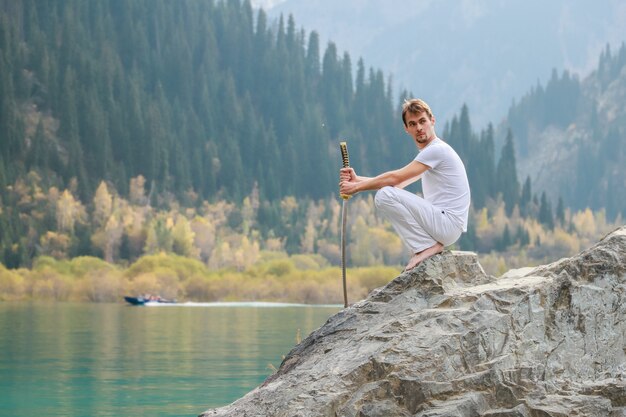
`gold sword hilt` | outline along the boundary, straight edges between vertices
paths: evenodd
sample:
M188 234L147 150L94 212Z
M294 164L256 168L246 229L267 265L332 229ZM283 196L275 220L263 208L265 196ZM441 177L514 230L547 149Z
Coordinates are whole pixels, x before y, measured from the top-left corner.
M349 157L347 148L347 144L344 140L344 142L340 142L340 148L343 168L346 168L350 166L349 161ZM347 200L352 196L348 195L340 194L341 198L345 200Z

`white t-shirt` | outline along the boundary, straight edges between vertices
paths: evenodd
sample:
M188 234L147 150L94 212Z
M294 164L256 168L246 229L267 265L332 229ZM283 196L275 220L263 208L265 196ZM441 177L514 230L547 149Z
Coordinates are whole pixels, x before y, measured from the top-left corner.
M467 229L468 215L470 204L470 190L466 172L463 162L451 146L439 138L435 139L419 152L414 160L431 167L422 176L422 186L424 198L436 207L447 213L454 222L465 232Z

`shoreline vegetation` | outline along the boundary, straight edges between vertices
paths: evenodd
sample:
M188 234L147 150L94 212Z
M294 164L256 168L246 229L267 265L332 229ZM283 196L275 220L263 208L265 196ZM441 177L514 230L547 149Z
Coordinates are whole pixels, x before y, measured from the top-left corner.
M328 266L326 261L319 255L289 255L277 253L264 253L260 261L246 270L239 271L234 268L211 270L200 261L173 254L160 253L153 255L146 255L128 267L110 264L101 259L93 257L79 257L68 260L57 260L46 255L36 259L31 269L21 268L12 271L0 264L0 301L30 301L34 300L104 302L121 302L123 295L149 293L177 299L181 302L255 301L278 302L293 302L307 304L342 304L341 271L339 267ZM387 266L350 268L348 289L350 300L362 300L372 290L385 284L399 274L400 268Z
M283 251L260 251L255 255L256 262L244 268L232 266L214 269L197 259L162 251L155 254L144 255L130 265L114 264L94 256L81 256L70 259L57 259L46 255L35 258L31 268L8 269L0 263L0 301L44 301L122 302L123 296L148 293L185 302L225 302L244 301L283 302L309 304L342 304L341 267L331 265L321 254L288 254ZM577 215L578 230L586 232L574 236L559 228L543 234L544 244L520 247L519 243L503 252L478 253L479 261L487 273L498 276L511 269L551 262L565 256L571 256L590 246L614 229L613 224L597 224L603 221L602 212L598 217L588 210ZM374 289L383 286L401 273L402 267L398 265L371 265L355 267L348 266L348 296L350 300L361 300ZM499 222L491 220L488 225L479 221L476 226L479 232L484 227L493 228ZM533 233L546 232L540 227Z
M121 301L123 296L148 293L184 301L206 302L219 301L263 301L329 304L342 302L339 236L340 204L336 196L318 200L300 199L290 196L274 202L261 201L256 188L239 204L223 201L182 204L171 195L153 200L146 195L144 178L140 176L131 180L128 200L121 196L107 183L101 182L91 202L84 204L75 196L75 189L44 188L38 175L32 172L8 188L9 198L0 207L0 211L15 222L0 225L4 231L13 226L19 240L4 249L4 258L14 262L0 265L0 300L43 300L109 302ZM605 211L586 210L574 212L559 205L554 213L544 196L529 200L522 206L515 205L509 214L501 197L487 200L484 208L471 208L468 230L451 249L474 251L487 274L499 276L509 269L544 264L579 253L622 224L621 216L608 221ZM352 199L349 209L347 254L349 300L359 300L399 275L409 255L391 226L376 217L371 192Z

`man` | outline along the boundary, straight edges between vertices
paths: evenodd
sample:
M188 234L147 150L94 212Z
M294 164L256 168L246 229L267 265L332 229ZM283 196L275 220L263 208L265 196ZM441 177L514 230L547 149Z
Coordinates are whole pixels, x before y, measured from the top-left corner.
M414 141L419 151L415 159L403 168L386 172L374 177L358 176L352 168L343 168L340 172L340 194L351 195L368 190L378 190L375 197L375 203L379 214L390 222L406 246L412 251L413 255L406 266L405 271L412 269L425 259L443 251L444 247L453 244L467 228L468 214L470 203L470 189L464 165L457 153L446 143L435 135L435 119L429 106L422 99L412 99L404 102L402 115L405 131ZM403 189L408 185L422 178L423 198Z

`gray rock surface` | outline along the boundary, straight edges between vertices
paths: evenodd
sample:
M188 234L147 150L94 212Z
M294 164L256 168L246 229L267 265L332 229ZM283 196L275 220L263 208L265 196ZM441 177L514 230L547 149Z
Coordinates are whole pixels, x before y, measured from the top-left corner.
M228 406L207 411L201 416L285 416L373 417L392 416L447 417L626 416L626 227L622 227L578 255L543 266L510 271L498 279L485 274L472 252L445 252L429 259L412 271L401 275L363 300L336 314L293 349L284 360L278 371L257 388Z

